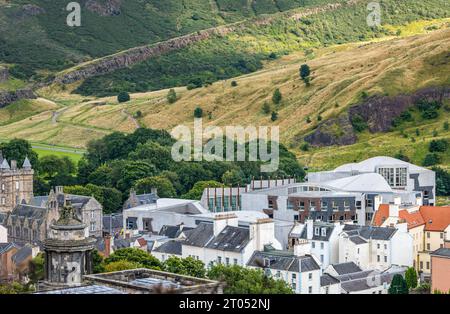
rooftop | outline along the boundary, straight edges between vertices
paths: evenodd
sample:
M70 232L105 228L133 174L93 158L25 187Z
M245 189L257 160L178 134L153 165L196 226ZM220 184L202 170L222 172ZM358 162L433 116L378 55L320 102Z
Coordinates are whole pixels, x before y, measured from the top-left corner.
M435 251L431 253L431 255L436 256L450 258L450 248L440 248Z
M353 262L349 262L345 263L335 264L331 265L337 273L339 275L351 274L352 273L361 272L362 270L360 267Z
M276 270L281 270L293 272L307 272L321 269L320 267L313 257L311 255L297 256L292 253L288 251L274 250L269 250L267 251L255 251L250 259L247 264L248 266L264 268L268 268Z
M415 165L398 159L386 156L378 156L371 158L367 159L358 163L351 163L342 165L334 169L334 172L347 171L373 172L374 172L376 167L383 166L393 166L391 165L406 166L411 170L428 170L428 169L421 167Z

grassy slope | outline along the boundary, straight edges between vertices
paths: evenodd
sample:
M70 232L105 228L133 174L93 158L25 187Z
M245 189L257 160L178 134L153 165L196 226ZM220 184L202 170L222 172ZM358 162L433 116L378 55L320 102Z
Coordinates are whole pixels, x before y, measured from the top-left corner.
M358 101L361 92L394 94L404 92L410 92L422 87L449 83L450 64L446 63L436 68L431 63L444 60L450 45L450 29L443 29L428 34L363 44L350 44L318 49L313 52L315 58L308 61L313 71L312 87L306 88L298 77L298 66L313 56L296 53L268 63L262 71L237 78L238 87L231 87L231 80L218 82L205 88L188 91L184 88L177 88L179 100L170 106L165 99L168 90L132 95L132 102L118 105L115 98L88 98L47 90L44 94L60 105L69 108L62 113L56 125L51 122L51 112L44 112L0 128L0 136L5 138L22 137L38 142L76 147L82 147L91 139L100 137L114 130L130 132L136 127L124 109L132 114L140 110L144 115L138 122L148 127L169 129L179 124L192 125L192 114L195 107L199 105L207 112L211 112L212 119L205 118L204 124L215 125L280 125L282 140L298 153L298 158L313 169L328 169L342 163L380 154L392 155L401 150L415 162L420 163L424 156L433 130L438 130L438 137L450 137L449 133L442 131L443 119L448 119L448 113L443 112L438 120L420 122L421 135L413 144L410 138L406 139L398 131L384 134L361 134L359 143L351 146L317 149L306 153L300 152L298 143L293 142L294 135L307 133L316 123L319 112L324 119L335 116L349 105ZM262 113L261 108L264 101L270 101L273 90L278 87L282 90L283 102L278 108L279 120L274 123L270 121L270 116ZM412 23L401 28L404 33L423 31L431 25L444 25L442 20ZM404 132L410 136L415 132L416 125L404 126ZM313 123L305 123L306 116L311 116ZM448 165L450 161L445 157L442 162Z

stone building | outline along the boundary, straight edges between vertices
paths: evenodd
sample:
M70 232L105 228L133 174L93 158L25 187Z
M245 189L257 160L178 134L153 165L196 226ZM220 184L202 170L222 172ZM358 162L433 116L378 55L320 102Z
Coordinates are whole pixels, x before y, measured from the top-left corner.
M90 237L86 225L79 220L75 210L68 201L61 211L58 221L50 226L50 231L47 238L44 242L45 260L45 285L63 287L77 286L83 284L83 276L92 273L92 258L91 254L96 240Z
M21 169L17 167L17 163L15 160L11 160L11 164L5 159L0 151L0 213L6 213L11 211L19 204L23 202L29 203L33 197L33 176L34 172L31 164L28 158L25 159Z
M30 203L22 203L18 205L10 212L6 216L3 223L8 231L8 238L12 241L30 243L42 243L47 236L51 225L55 223L59 218L60 210L69 203L74 209L78 219L88 226L89 230L89 236L102 237L102 205L93 197L65 194L62 187L56 187L56 190L51 190L49 196L40 196L32 198Z

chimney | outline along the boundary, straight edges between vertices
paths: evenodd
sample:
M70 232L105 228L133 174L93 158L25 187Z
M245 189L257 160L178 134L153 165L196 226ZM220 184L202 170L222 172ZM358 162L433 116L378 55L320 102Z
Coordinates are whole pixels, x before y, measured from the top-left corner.
M309 241L305 240L302 240L297 243L299 244L294 245L294 255L299 257L312 254L311 253L311 244Z
M398 197L394 197L394 204L397 205L401 205L401 197L397 196Z
M423 206L423 200L421 196L417 196L419 197L416 197L416 205L421 206Z
M377 210L382 203L382 199L381 195L376 195L374 198L373 206L374 210Z
M307 238L309 240L311 240L313 237L313 220L311 219L307 219L305 223L306 224Z
M398 217L399 215L399 205L397 204L389 204L389 216L392 217Z
M157 188L151 188L151 194L157 195Z
M110 235L106 235L104 238L105 246L104 256L107 257L109 257L111 253L111 237Z
M214 217L213 224L214 236L216 236L228 225L237 227L238 225L238 217L234 214L230 214L223 213L219 214L216 214Z
M250 240L254 242L254 250L258 250L260 251L264 250L265 245L273 244L275 231L274 227L274 223L272 219L268 218L258 219L255 223L251 223L249 227L249 236Z
M11 170L17 170L17 161L15 160L11 160Z
M56 186L55 191L56 189L56 194L62 194L64 193L64 189L63 186Z
M404 223L400 223L396 225L396 228L399 232L406 233L408 232L407 224L406 222Z

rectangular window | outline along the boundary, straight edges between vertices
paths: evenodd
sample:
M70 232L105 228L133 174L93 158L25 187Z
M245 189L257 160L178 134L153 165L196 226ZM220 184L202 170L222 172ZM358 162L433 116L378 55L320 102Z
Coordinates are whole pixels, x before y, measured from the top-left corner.
M287 209L292 210L294 208L293 203L289 198L287 201Z
M380 244L378 242L377 247L377 249L380 249Z
M234 265L238 265L238 261L235 257L233 260Z
M225 262L228 267L230 261L228 257L226 257Z
M15 182L15 185L17 192L20 188L20 184L17 180L17 182Z
M311 280L312 280L312 273L309 273L308 275L308 279Z
M322 251L324 248L324 244L322 241L320 244Z
M308 291L309 294L312 294L312 286L309 286Z
M350 202L348 200L344 200L344 208L347 209L350 207Z
M222 257L218 256L217 259L218 264L221 264L222 262Z
M299 209L302 210L306 209L305 208L305 202L304 201L300 201L299 205Z
M315 242L313 240L311 244L312 248L315 248Z
M333 210L338 210L338 205L337 201L332 201L332 206Z
M273 199L269 199L268 202L268 207L269 209L273 209L274 208L274 204Z
M322 253L320 256L321 263L325 262L324 261L324 256Z
M426 268L429 269L430 269L430 262L426 262Z
M322 201L321 203L321 207L322 209L326 209L328 206L328 202L326 201Z
M314 201L310 201L310 208L311 210L315 210L316 204L316 202Z
M316 227L313 229L315 230L314 233L317 237L318 236L320 235L320 228Z
M420 264L420 269L423 269L423 261L421 261Z
M427 250L429 251L432 249L430 247L430 243L427 243Z
M93 232L96 230L96 223L93 221L91 221L90 224L90 231Z
M380 262L380 255L377 255L377 262Z
M384 262L387 263L387 256L384 256Z
M321 231L321 235L325 237L326 235L326 228L322 228Z

